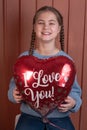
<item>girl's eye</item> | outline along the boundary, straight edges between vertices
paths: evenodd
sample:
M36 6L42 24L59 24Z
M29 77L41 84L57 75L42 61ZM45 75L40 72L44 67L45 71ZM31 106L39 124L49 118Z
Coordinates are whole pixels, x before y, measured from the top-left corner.
M42 22L38 22L38 24L45 24Z
M55 25L55 23L49 23L49 25Z

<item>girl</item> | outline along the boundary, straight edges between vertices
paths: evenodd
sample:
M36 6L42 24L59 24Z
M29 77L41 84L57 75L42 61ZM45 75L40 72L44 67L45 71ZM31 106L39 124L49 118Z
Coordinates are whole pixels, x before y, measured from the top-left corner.
M43 120L41 117L41 115L32 109L26 102L22 101L22 94L21 96L16 86L13 78L11 79L8 92L8 96L9 100L15 103L21 103L21 115L18 122L16 127L15 130L45 130L43 129L50 130L75 130L75 129L71 121L69 116L71 112L75 112L78 111L81 105L81 90L77 82L76 76L70 92L70 93L65 100L65 103L62 104L57 108L46 116L47 120ZM64 51L64 33L63 18L59 11L52 7L45 6L37 10L37 11L33 19L33 26L31 43L30 50L21 54L21 56L26 55L32 55L38 58L43 59L58 56L62 55L67 57L71 59L71 57L67 54Z

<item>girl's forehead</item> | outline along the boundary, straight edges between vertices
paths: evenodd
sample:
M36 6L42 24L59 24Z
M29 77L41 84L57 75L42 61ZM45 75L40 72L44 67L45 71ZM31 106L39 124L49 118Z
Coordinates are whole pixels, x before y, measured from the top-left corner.
M53 12L49 11L44 11L46 12L41 12L38 14L36 19L38 20L39 19L53 19L57 20L57 18L55 14Z

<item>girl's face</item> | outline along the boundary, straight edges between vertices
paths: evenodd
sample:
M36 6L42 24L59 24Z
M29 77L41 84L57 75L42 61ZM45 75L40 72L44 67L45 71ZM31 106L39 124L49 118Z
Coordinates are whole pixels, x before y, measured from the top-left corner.
M40 14L39 15L36 21L34 26L34 30L36 33L36 40L37 38L40 43L40 41L43 42L47 42L51 41L55 42L56 36L57 38L59 31L60 33L60 26L59 25L56 17L55 14L50 11L46 11L48 12L43 12Z

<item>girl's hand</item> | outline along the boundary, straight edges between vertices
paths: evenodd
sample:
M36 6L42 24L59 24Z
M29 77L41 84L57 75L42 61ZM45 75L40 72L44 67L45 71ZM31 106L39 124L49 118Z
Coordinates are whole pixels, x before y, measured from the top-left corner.
M60 104L60 106L58 108L59 111L62 112L66 112L73 108L75 106L76 102L74 99L69 96L65 99L64 103L65 102L66 103Z
M20 95L20 93L18 89L17 88L16 86L13 91L13 96L16 102L16 103L20 103L21 102L23 98L22 99L22 95Z

